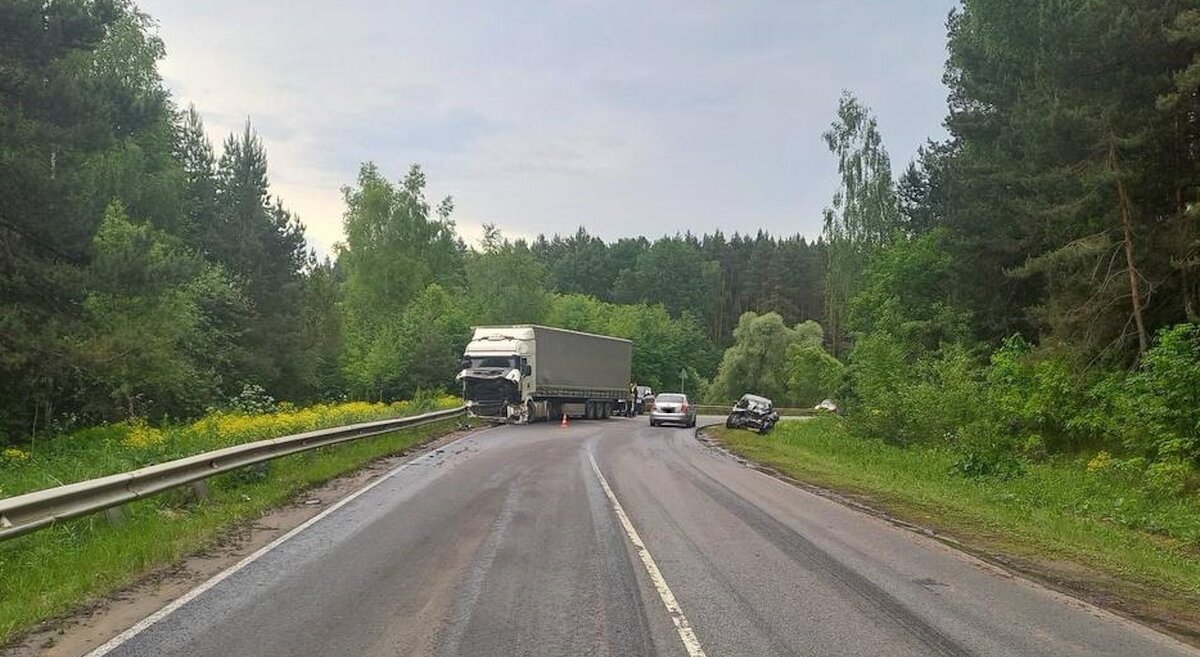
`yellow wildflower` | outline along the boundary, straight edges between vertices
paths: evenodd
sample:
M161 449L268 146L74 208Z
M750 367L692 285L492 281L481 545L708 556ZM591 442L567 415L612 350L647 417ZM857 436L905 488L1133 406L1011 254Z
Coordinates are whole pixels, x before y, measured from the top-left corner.
M28 453L16 447L7 447L0 454L3 460L14 462L27 460L30 457Z
M1113 459L1111 455L1106 451L1100 451L1087 463L1086 467L1088 472L1095 472L1104 469L1110 465Z
M140 449L156 446L162 444L165 440L165 435L161 430L147 425L144 420L139 418L133 421L130 426L130 430L122 441L125 446Z

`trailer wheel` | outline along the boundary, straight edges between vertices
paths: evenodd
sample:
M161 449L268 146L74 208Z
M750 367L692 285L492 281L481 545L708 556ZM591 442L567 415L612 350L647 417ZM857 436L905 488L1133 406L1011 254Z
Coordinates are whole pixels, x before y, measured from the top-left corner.
M606 402L601 405L601 418L606 420L610 418L611 414L611 403Z

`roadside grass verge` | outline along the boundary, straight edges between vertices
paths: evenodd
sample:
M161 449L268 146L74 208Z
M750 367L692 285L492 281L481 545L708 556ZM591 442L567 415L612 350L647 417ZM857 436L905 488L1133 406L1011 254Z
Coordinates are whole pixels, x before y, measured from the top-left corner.
M1022 465L1019 475L1008 477L967 477L960 475L962 454L943 447L915 446L901 447L854 437L837 418L824 417L807 421L781 423L767 436L717 427L706 430L731 451L801 481L837 491L868 497L870 506L960 540L966 549L989 556L1047 581L1136 616L1156 621L1181 634L1200 637L1200 502L1195 494L1181 498L1159 498L1145 491L1141 484L1096 469L1085 456L1057 457Z
M138 420L91 427L36 441L26 449L10 448L0 451L0 498L117 473L238 444L320 429L411 415L458 406L462 402L454 396L438 396L391 403L348 402L297 407L282 403L272 412L252 413L232 411L215 411L191 423L155 427Z
M209 498L198 501L181 489L122 506L123 522L112 525L100 514L60 523L40 531L0 543L0 646L6 645L41 621L57 617L126 586L149 572L216 544L229 530L293 499L299 492L356 469L377 458L397 454L455 429L457 418L293 455L209 479Z

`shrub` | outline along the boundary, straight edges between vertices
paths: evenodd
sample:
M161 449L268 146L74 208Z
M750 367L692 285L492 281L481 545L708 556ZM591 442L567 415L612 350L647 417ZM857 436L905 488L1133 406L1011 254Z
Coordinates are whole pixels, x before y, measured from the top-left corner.
M862 337L851 352L852 364L848 372L855 394L851 405L853 426L858 433L899 444L936 441L960 443L962 429L985 419L989 406L984 402L983 370L967 347L957 344L944 345L941 352L922 356L910 361L900 340L888 333Z
M1007 340L992 354L987 374L988 404L997 420L997 430L1016 435L1037 434L1048 451L1067 451L1079 449L1096 441L1096 418L1092 417L1098 404L1104 405L1104 401L1095 397L1086 376L1077 373L1083 369L1072 362L1067 354L1050 351L1034 352L1029 344L1018 334Z
M992 478L1002 480L1008 480L1021 476L1024 472L1024 467L1020 461L1010 454L1002 451L983 451L969 450L950 465L949 475L970 478Z
M3 461L15 463L28 460L29 456L27 452L15 447L9 447L0 452L0 457Z
M1038 434L1030 434L1020 441L1019 446L1021 455L1032 461L1038 461L1044 459L1048 454L1044 439Z
M861 435L895 443L905 443L906 439L904 410L897 400L900 391L915 374L904 353L899 341L889 334L873 334L863 336L856 341L850 355L850 365L846 372L854 394L847 400L852 430Z
M246 384L238 395L230 400L229 409L249 414L268 413L277 410L276 400L266 392L264 388L256 384Z
M834 395L841 382L845 368L843 364L819 346L793 344L788 347L785 369L787 373L787 394L784 401L803 407L810 407Z
M1162 330L1156 338L1154 346L1144 354L1140 367L1128 380L1118 399L1119 430L1128 449L1154 460L1177 460L1181 463L1187 461L1194 465L1200 462L1200 339L1200 325L1184 324Z

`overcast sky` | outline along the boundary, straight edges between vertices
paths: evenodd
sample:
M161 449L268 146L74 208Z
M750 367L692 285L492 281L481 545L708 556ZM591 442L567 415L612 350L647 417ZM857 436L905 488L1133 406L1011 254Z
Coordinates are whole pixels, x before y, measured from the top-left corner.
M663 1L577 0L525 2L511 0L347 1L141 0L140 7L156 18L168 52L160 70L181 105L196 104L216 145L249 117L267 146L273 192L302 217L314 246L325 253L341 238L342 186L353 182L361 162L372 159L394 180L417 162L427 171L431 197L454 196L460 233L473 240L483 222L497 223L508 237L572 231L580 224L606 239L638 234L653 236L690 230L820 234L820 214L836 187L835 163L819 136L831 121L841 89L850 89L875 110L895 169L901 170L928 136L941 137L946 91L941 83L946 17L954 0L793 0Z

